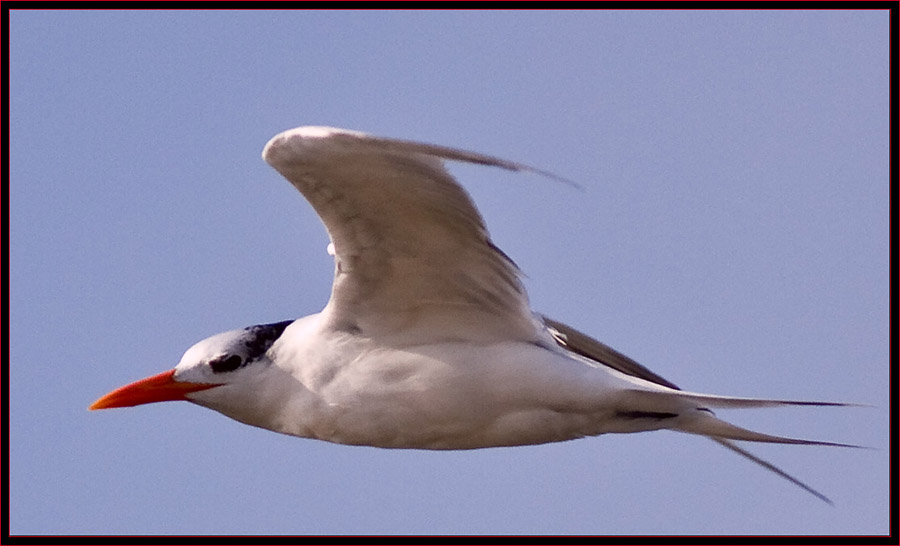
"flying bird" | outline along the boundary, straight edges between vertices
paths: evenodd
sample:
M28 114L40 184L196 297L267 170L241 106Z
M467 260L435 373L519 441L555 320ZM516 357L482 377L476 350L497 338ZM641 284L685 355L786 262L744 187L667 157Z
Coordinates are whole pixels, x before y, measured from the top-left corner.
M687 392L621 353L567 325L532 311L516 264L492 243L484 222L468 194L443 166L447 160L553 175L522 164L462 150L325 127L301 127L278 134L267 143L261 156L307 198L325 225L335 266L331 297L322 312L294 320L258 325L214 335L190 347L173 369L114 390L91 404L92 410L183 399L217 411L240 422L286 434L344 444L440 450L540 444L610 433L628 433L666 429L705 436L757 463L829 503L825 495L734 443L738 441L854 447L847 444L782 437L747 430L717 418L712 409L787 406L847 406L841 403L731 397Z

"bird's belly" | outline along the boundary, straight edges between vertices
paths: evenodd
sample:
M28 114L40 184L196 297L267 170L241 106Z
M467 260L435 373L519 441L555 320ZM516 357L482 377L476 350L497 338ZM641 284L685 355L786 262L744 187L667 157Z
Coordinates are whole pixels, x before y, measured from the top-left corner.
M533 344L509 343L474 347L470 344L445 344L403 349L375 349L361 352L351 361L319 361L318 366L306 366L293 372L294 378L302 384L306 396L293 398L282 410L277 425L268 427L290 434L341 443L395 448L464 449L554 442L603 433L615 413L615 395L602 371L564 357Z

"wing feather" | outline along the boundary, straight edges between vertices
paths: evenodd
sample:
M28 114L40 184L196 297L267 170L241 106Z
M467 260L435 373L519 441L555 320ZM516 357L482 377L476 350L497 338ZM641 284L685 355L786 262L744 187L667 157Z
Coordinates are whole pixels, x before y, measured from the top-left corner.
M484 222L468 194L443 167L442 159L470 162L513 170L535 170L519 164L456 149L370 136L362 133L322 127L302 127L276 135L265 147L262 157L301 192L322 219L334 246L335 274L331 298L324 312L331 327L423 343L449 339L479 341L502 339L534 340L540 335L515 264L492 244Z
M675 384L663 378L629 357L617 351L611 347L587 335L564 323L542 316L545 324L550 327L558 344L567 349L625 374L676 390L681 390Z

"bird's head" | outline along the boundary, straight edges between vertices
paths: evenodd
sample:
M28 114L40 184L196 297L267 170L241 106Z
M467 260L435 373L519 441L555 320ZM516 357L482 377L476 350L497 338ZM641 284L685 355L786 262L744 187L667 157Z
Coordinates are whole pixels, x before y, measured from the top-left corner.
M265 354L292 321L277 323L251 326L243 329L224 332L200 341L186 351L174 369L135 382L110 392L89 406L91 410L133 406L156 402L179 400L195 401L202 404L213 394L217 387L248 382L269 364ZM191 394L209 391L206 395L195 394L201 399L195 399Z

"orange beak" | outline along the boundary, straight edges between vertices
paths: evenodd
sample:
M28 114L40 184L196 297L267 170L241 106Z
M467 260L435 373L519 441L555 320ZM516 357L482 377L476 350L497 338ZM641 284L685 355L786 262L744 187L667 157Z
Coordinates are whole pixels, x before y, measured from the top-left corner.
M156 402L182 400L186 400L186 394L220 386L215 384L195 383L178 381L174 379L175 370L171 370L135 382L117 389L105 395L90 405L88 409L92 410L122 407L127 407Z

